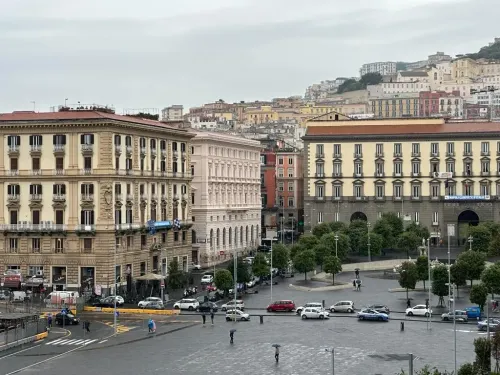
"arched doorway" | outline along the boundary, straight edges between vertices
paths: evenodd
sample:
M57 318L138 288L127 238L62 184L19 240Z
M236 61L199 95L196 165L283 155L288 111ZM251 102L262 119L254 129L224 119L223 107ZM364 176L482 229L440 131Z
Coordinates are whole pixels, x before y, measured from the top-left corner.
M459 214L457 219L458 225L458 233L457 239L459 247L465 244L467 240L468 232L470 226L477 226L479 223L479 217L475 211L469 210L465 210Z
M358 212L360 211L353 213L351 216L350 221L360 220L367 221L367 215L362 212Z

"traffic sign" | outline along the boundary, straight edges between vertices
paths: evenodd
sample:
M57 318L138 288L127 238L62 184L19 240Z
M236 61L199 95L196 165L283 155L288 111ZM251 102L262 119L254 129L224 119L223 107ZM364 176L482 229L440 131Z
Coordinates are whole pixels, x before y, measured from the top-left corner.
M447 233L449 237L454 237L455 235L455 225L453 224L448 224L447 227L447 232L449 233Z
M160 287L163 288L165 287L164 281L162 280L160 284Z
M64 308L61 312L62 315L66 315L66 313L67 313L65 309Z

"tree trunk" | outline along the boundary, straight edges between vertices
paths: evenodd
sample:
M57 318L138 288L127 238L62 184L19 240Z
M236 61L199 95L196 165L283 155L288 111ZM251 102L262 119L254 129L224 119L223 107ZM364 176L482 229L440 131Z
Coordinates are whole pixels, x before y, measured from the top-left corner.
M423 280L424 290L425 292L426 288L425 284L426 280Z
M456 295L457 293L456 297L458 300L459 296L459 288L457 285L456 290Z
M471 278L470 283L471 288L473 285L473 281Z
M335 285L335 275L336 274L332 273L332 285Z
M307 272L305 272L305 282L307 279Z

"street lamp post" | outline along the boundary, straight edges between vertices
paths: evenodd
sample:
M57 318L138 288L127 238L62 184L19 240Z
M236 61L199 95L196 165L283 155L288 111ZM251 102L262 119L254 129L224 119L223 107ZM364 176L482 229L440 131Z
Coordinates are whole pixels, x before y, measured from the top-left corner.
M469 250L472 250L473 237L470 235L468 238L469 246Z
M332 375L335 375L335 348L330 348L332 349L325 349L325 351L330 352L332 355Z
M335 240L335 252L337 258L338 256L338 242L339 238L338 234L335 234L334 238Z
M114 295L114 313L113 311L114 319L114 333L116 336L117 332L117 271L117 260L116 262L117 256L117 246L115 246L114 255L114 282L115 286Z
M449 288L453 288L453 298L451 299L452 303L453 320L454 340L454 374L458 373L457 372L457 350L456 346L457 342L456 331L456 325L455 304L455 298L456 294L454 289L459 287L455 284L447 283L447 284Z
M271 255L270 268L270 286L271 304L273 301L273 238L271 238L271 247L270 251Z
M369 221L367 224L367 231L368 239L367 243L368 251L368 261L371 262L371 251L370 234L370 228L371 224Z
M428 325L428 329L431 329L431 302L431 271L430 250L430 238L428 238L427 241L427 245L428 265L428 302L429 310Z

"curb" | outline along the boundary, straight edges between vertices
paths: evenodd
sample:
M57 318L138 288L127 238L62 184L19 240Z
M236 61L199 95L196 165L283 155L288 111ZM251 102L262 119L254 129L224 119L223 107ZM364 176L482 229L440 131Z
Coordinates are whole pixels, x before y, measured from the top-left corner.
M160 315L175 316L179 314L179 310L171 309L161 310L139 309L135 309L117 308L116 311L120 314L127 314L150 315ZM113 308L107 308L93 307L85 306L83 312L106 313L114 313L115 309Z
M10 343L0 346L0 352L2 352L21 345L28 343L37 341L42 340L48 337L48 332L45 332L29 337Z
M389 291L387 292L391 293L406 292L406 289L404 288L391 288L387 290ZM414 289L410 289L409 292L428 292L428 288L416 288Z
M341 285L330 286L320 287L306 287L289 284L289 287L296 290L300 291L313 292L317 292L330 291L341 290L345 289L352 288L352 284L346 284L348 283Z

